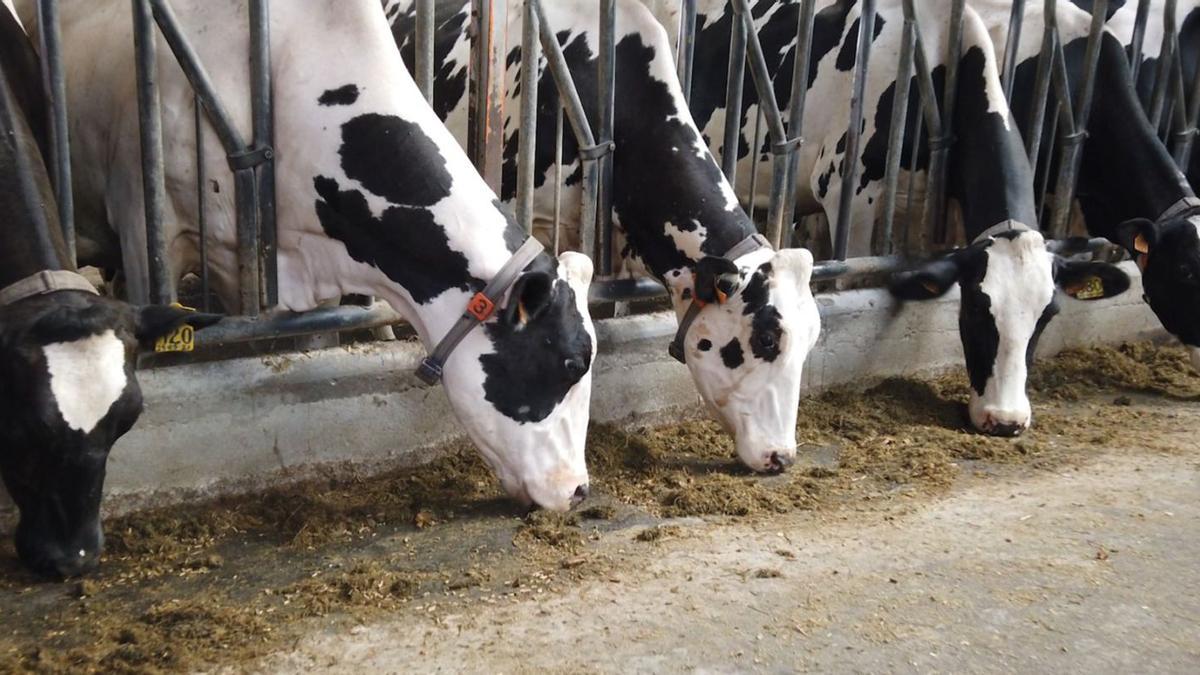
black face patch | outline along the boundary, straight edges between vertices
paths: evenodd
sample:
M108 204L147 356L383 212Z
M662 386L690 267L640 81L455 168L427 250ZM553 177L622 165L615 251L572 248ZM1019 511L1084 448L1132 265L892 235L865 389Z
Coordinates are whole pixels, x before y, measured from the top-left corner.
M739 340L734 338L720 349L719 353L725 366L729 369L735 369L741 366L744 362L744 352Z
M1155 245L1146 259L1143 281L1145 295L1152 309L1167 330L1188 346L1200 346L1200 314L1197 310L1197 300L1200 296L1200 238L1194 225L1186 219L1180 219L1160 226Z
M986 274L988 265L988 253L984 253L962 258L960 276L961 296L959 322L960 336L971 386L981 397L984 393L987 382L993 375L1000 339L995 319L991 312L991 299L982 289L981 285Z
M360 93L359 88L354 84L348 84L338 88L327 90L318 98L318 104L325 106L340 106L351 105L358 100Z
M697 347L700 351L705 352L710 351L713 345L711 341L707 339L702 339L697 342Z
M524 324L502 320L484 325L495 346L495 353L483 355L480 359L486 378L484 383L485 397L504 415L520 423L543 421L560 404L573 386L579 382L590 368L593 354L593 345L577 307L574 291L565 281L557 280L548 307Z
M434 141L416 124L395 116L372 113L355 117L343 125L340 153L343 169L347 176L359 182L374 194L384 198L394 204L412 206L431 206L449 196L453 179L446 169L446 163Z
M772 362L780 355L783 334L782 317L777 308L773 306L766 306L757 311L754 315L752 322L752 332L749 341L751 352L756 358L765 362Z
M462 253L451 249L444 229L437 224L429 211L419 208L393 207L386 210L379 219L373 216L364 195L358 190L341 191L333 178L320 176L313 180L318 197L314 206L326 235L344 243L350 256L355 260L378 268L390 279L403 287L417 304L425 304L449 289L468 291L481 289L484 283L468 274L468 260Z
M749 281L745 283L741 294L741 298L744 304L743 309L743 315L752 315L765 308L769 300L769 280L773 270L771 263L763 263L750 277Z

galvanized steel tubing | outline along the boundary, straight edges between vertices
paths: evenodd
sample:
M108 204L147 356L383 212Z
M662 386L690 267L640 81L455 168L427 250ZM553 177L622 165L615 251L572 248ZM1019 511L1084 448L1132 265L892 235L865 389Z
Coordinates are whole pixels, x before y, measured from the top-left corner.
M262 283L265 293L265 306L270 307L278 304L278 266L275 169L273 95L271 63L270 0L250 0L250 39L251 95L254 141L254 147L264 153L263 162L256 168L262 266Z
M1025 0L1013 0L1013 3L1003 59L1002 85L1006 100L1011 100L1016 67L1016 61L1022 34L1025 8Z
M792 146L788 159L787 182L784 186L782 198L782 212L777 219L783 229L779 234L779 239L772 242L778 249L790 245L792 237L790 229L795 221L795 204L798 187L800 154L804 144L803 127L804 114L806 106L815 10L815 0L801 0L795 51L788 125L789 142Z
M429 102L433 103L434 71L434 62L435 56L434 49L436 24L435 19L435 0L416 0L415 67L417 84L424 98Z
M685 98L690 104L693 75L697 17L697 0L681 0L681 13L677 51L677 67L678 75Z
M491 189L499 194L502 189L504 130L504 114L506 95L505 61L507 50L507 0L472 0L472 36L470 82L469 126L467 152L473 163Z
M722 171L731 184L736 185L737 164L740 145L741 118L745 72L747 28L742 21L734 20L731 24L730 48L727 72L725 110L726 114L722 152Z
M857 56L853 82L850 119L847 131L847 139L834 247L834 259L846 260L850 233L854 188L857 178L860 141L864 116L865 90L875 23L875 0L862 0L857 50Z
M156 37L150 0L133 0L132 5L136 64L138 85L137 90L142 168L143 194L147 248L148 293L146 297L130 297L130 301L136 303L168 304L173 301L172 285L168 276L166 244L163 228L163 211L165 203L165 175L156 54Z
M613 275L613 230L612 214L613 204L615 109L616 55L615 39L616 19L615 0L600 0L600 39L598 63L598 107L600 116L598 134L599 154L596 182L596 227L599 232L598 252L596 258L601 278Z
M65 75L62 58L62 44L58 5L58 0L39 0L37 6L37 19L39 30L43 83L49 105L49 128L51 132L51 155L49 159L56 196L60 224L70 260L76 263L76 251L73 196Z
M539 24L536 0L527 0L523 8L521 53L522 59L522 69L520 81L520 122L517 175L516 218L526 233L532 233L533 203L534 191L539 67L540 59Z

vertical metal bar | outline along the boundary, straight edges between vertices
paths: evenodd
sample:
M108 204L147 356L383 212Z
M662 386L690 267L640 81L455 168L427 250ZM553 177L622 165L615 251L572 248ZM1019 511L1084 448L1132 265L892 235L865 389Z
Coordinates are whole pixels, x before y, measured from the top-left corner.
M1157 130L1161 130L1166 97L1170 82L1170 72L1172 60L1175 56L1173 47L1176 42L1176 25L1175 16L1176 0L1166 0L1163 19L1164 25L1164 30L1152 96L1149 116L1151 124Z
M760 105L756 114L750 155L752 159L751 166L751 174L747 193L748 215L753 223L757 204L755 200L759 175L759 162L762 145L762 128L764 113ZM772 199L776 198L773 193Z
M740 147L740 135L746 56L746 25L733 13L731 25L731 32L728 67L727 72L725 110L726 114L722 155L722 171L731 184L736 185L737 164ZM733 8L726 8L732 14Z
M916 38L916 28L914 23L906 19L904 23L899 58L896 86L892 106L885 174L883 230L877 250L880 255L889 255L894 251L893 234L897 198L899 174L903 151L904 132L907 126L907 121L912 75L914 64L914 50Z
M535 164L534 159L536 148L538 91L541 55L539 39L539 25L536 7L537 0L526 0L523 9L522 38L522 67L520 83L521 91L520 97L521 103L518 160L518 174L516 218L526 233L532 233L533 197L535 182Z
M1132 37L1130 58L1131 62L1132 81L1136 87L1142 62L1143 47L1151 0L1138 0Z
M953 125L956 103L959 63L962 51L963 17L965 10L965 0L953 0L947 44L944 99L942 106L942 133L939 139L930 138L934 145L930 168L926 204L930 222L937 242L942 243L948 240L946 213L947 173L951 140L953 136Z
M806 105L815 9L815 0L802 0L797 30L791 96L789 111L788 133L791 138L802 139L804 113ZM795 204L798 187L800 154L803 146L803 140L799 140L791 150L788 162L787 182L785 188L781 214L778 220L783 228L790 228L795 220ZM781 248L785 246L784 234L781 230L779 240L772 242L776 247ZM790 235L786 243L790 244Z
M169 304L173 299L167 264L166 244L163 227L165 199L165 176L159 90L157 76L156 36L150 0L132 0L139 120L146 235L147 243L148 297L130 297L130 302L141 303Z
M846 260L851 224L851 212L858 169L859 150L863 119L865 90L874 31L875 15L875 0L862 0L859 37L851 103L851 114L847 131L847 139L834 250L834 258L838 260Z
M1002 79L1003 89L1006 99L1011 100L1016 68L1016 61L1022 34L1026 0L1013 0L1013 5L1010 17L1009 30L1004 53Z
M563 166L564 126L564 112L561 103L556 108L555 154L554 159L554 166L555 176L552 245L553 252L556 257L561 251L562 200Z
M256 148L274 148L273 90L271 64L270 0L250 0L251 73L251 92L253 127L253 143ZM262 304L267 307L278 305L278 267L275 168L274 152L256 169L260 232L262 288L265 294Z
M1052 62L1055 51L1054 46L1058 38L1055 10L1057 4L1052 0L1046 0L1044 11L1044 26L1041 50L1038 61L1028 127L1029 134L1026 140L1028 156L1031 164L1037 166L1040 155L1045 116L1049 98Z
M416 0L415 68L417 85L427 102L433 103L434 69L434 40L436 27L435 22L435 0Z
M614 139L615 110L616 60L615 34L616 16L615 0L600 0L600 30L598 64L599 125L597 143L603 145L612 143ZM614 164L614 156L610 151L598 160L599 181L596 199L596 226L600 240L597 260L601 277L611 276L613 272L613 227L612 223Z
M1053 165L1054 155L1053 149L1057 147L1057 137L1059 124L1061 119L1061 106L1056 99L1049 103L1053 106L1054 114L1049 117L1049 124L1045 146L1051 150L1045 153L1040 164L1034 166L1036 175L1036 169L1041 168L1041 179L1037 187L1037 215L1040 221L1051 222L1053 215L1045 213L1046 200L1048 196L1051 170Z
M677 49L677 60L678 74L685 98L690 104L693 75L697 17L697 0L681 0L681 13L680 34Z
M43 83L49 105L49 128L51 132L51 155L48 159L52 169L59 218L68 257L76 265L76 247L74 218L72 174L70 160L70 147L65 76L63 65L61 32L58 5L58 0L39 0L37 7L42 67Z
M930 236L938 230L935 226L942 218L945 200L944 181L948 150L948 136L932 79L932 72L921 35L921 31L913 0L904 0L903 6L905 19L913 22L915 30L914 63L924 120L930 142L930 161L927 173L929 177L925 197L924 227L920 228L920 240L917 245L923 252L930 248ZM936 180L935 176L942 176L943 180ZM916 156L916 148L914 144L914 159ZM910 203L912 187L910 182Z
M1197 63L1187 109L1185 134L1177 147L1175 157L1178 165L1183 171L1189 166L1198 125L1200 125L1200 63Z
M208 242L207 216L205 207L207 183L203 129L204 114L201 100L195 95L194 100L194 123L196 142L196 174L197 220L199 243L201 289L202 297L202 309L207 312L211 310L211 304L210 297L211 293Z
M1107 10L1108 0L1095 0L1092 7L1092 18L1085 55L1084 76L1077 107L1071 108L1064 52L1060 41L1056 46L1056 80L1063 79L1060 100L1066 118L1074 123L1067 126L1059 167L1059 175L1055 184L1056 196L1056 206L1051 231L1056 239L1065 238L1069 227L1076 180L1082 153L1082 144L1090 117L1101 44Z
M472 0L473 41L471 63L468 147L468 153L473 163L491 189L498 194L502 189L504 130L504 112L507 93L506 73L507 39L507 0Z

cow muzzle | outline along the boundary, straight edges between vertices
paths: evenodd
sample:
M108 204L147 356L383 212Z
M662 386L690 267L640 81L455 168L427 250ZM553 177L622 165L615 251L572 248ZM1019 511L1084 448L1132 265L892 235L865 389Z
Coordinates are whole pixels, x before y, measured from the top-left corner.
M103 547L103 535L98 524L84 533L61 540L53 540L35 536L23 536L18 530L17 545L18 555L24 565L33 573L46 578L55 579L65 579L82 576L98 568Z

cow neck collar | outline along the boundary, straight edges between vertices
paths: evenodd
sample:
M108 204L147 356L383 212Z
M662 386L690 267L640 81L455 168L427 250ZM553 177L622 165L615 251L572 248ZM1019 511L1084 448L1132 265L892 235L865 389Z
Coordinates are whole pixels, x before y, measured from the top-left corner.
M1200 198L1193 196L1187 196L1177 201L1164 211L1156 220L1157 225L1163 223L1171 219L1179 217L1192 210L1200 209Z
M693 299L679 324L676 334L669 347L668 351L671 356L681 363L686 363L686 357L684 345L688 331L706 304L697 299L693 288ZM722 257L734 261L741 257L764 248L769 249L773 248L769 242L763 235L756 233L744 239L727 251Z
M510 289L527 266L545 249L535 238L529 237L486 285L482 291L475 294L468 302L463 314L424 360L416 371L417 377L427 384L434 385L440 381L446 361L454 350L469 333L492 316L500 297Z
M978 235L971 243L975 244L997 235L1003 232L1014 231L1032 231L1032 228L1019 221L1011 219L1007 219L996 224L988 228Z
M43 270L0 289L0 307L7 306L31 297L69 290L86 292L95 295L100 295L95 287L85 278L76 272L64 270Z

